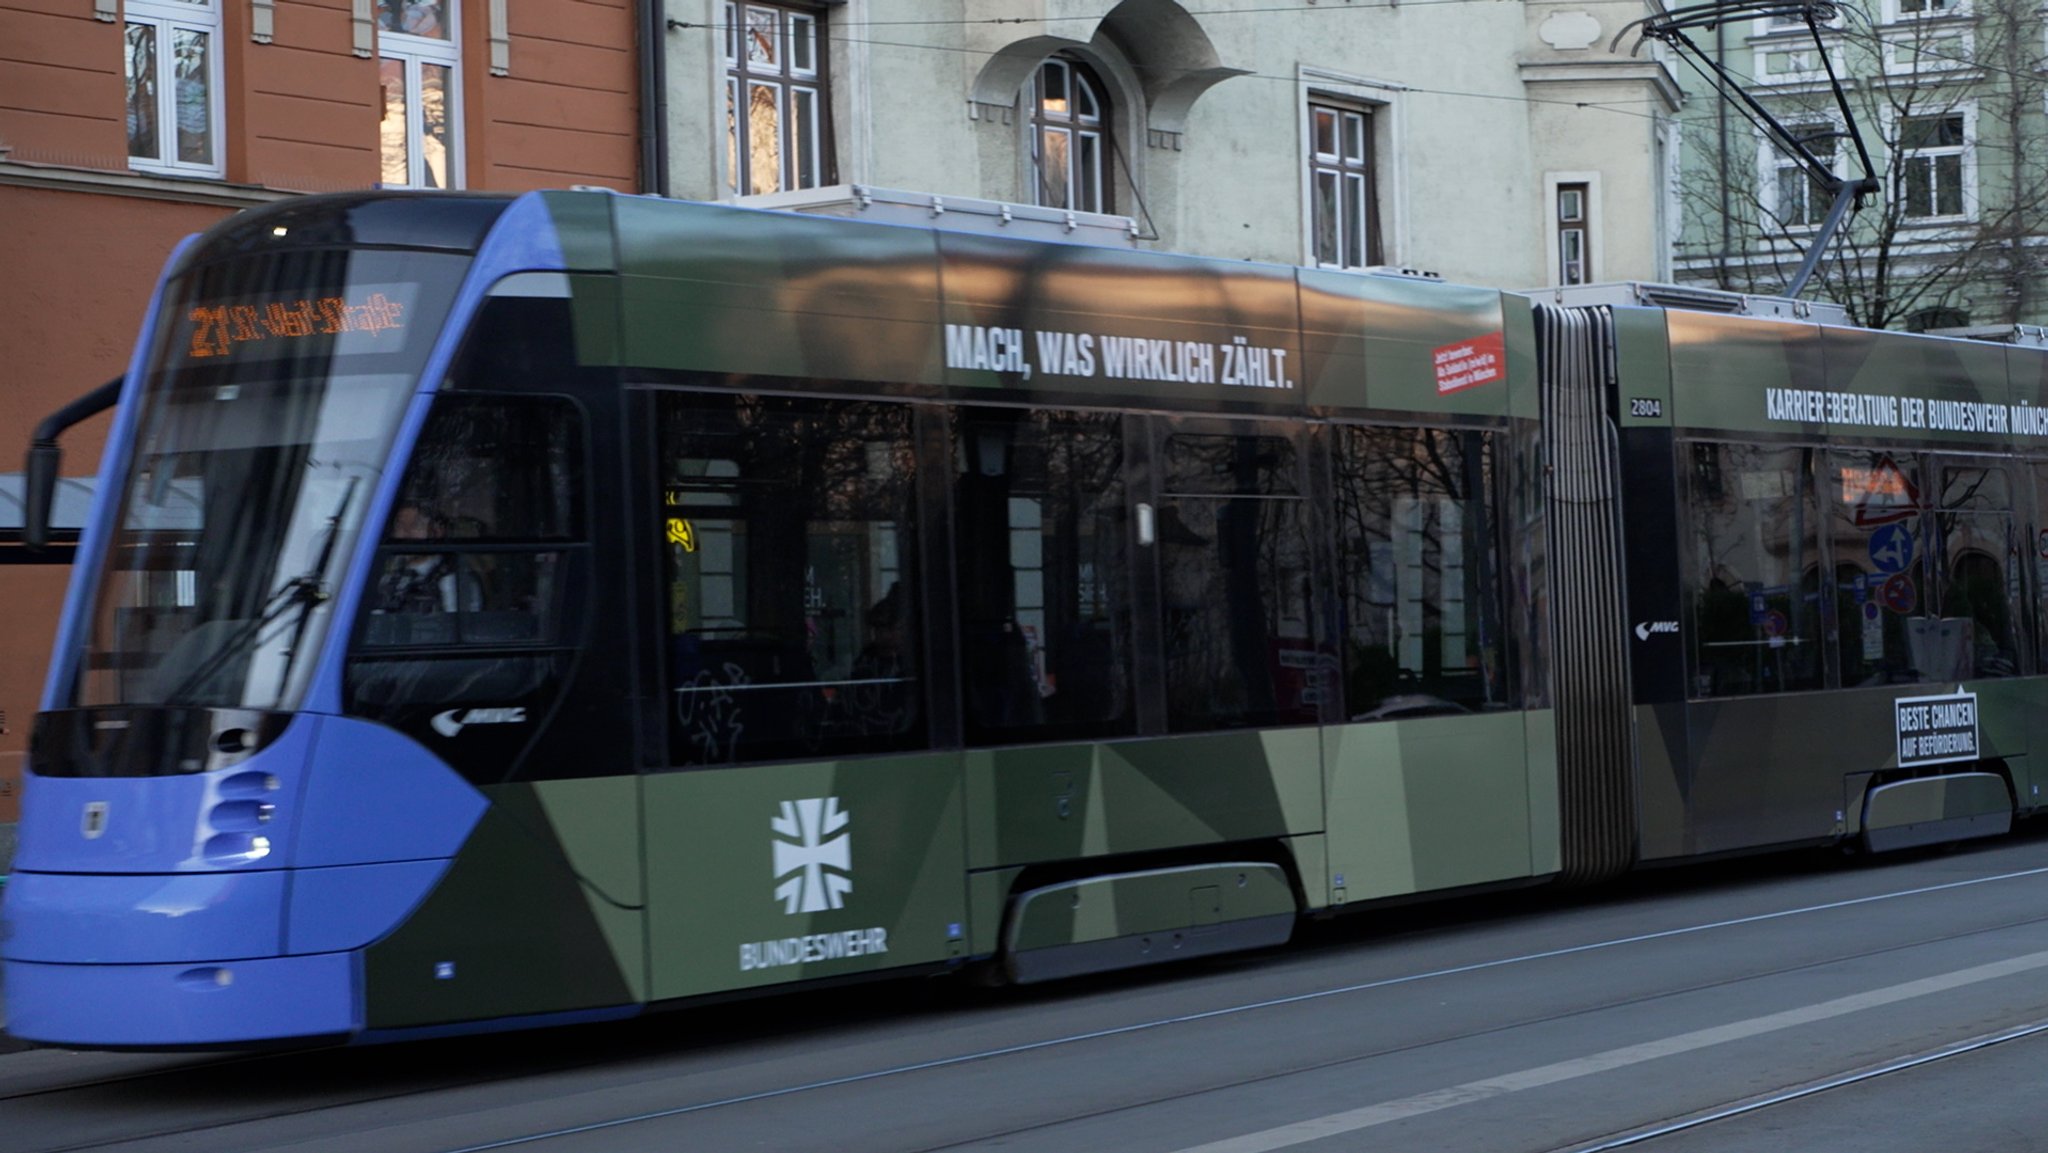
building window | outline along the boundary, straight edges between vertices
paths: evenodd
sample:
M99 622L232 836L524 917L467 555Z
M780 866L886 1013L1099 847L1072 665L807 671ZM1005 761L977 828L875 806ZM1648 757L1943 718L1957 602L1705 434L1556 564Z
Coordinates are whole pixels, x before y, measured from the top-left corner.
M129 0L126 6L124 59L128 152L133 168L179 174L219 176L224 171L219 148L222 114L222 84L218 45L221 16L218 0Z
M1963 0L1896 0L1896 10L1899 18L1909 18L1939 16L1960 12L1965 6Z
M1824 75L1818 52L1809 45L1794 47L1775 46L1759 48L1756 53L1756 72L1758 82L1768 84L1793 83L1808 81Z
M1971 324L1969 311L1951 306L1938 306L1916 310L1908 314L1904 321L1904 329L1908 332L1919 333L1966 327Z
M823 20L820 12L758 3L726 3L725 14L726 109L728 193L738 196L817 187L824 183L826 91Z
M1323 266L1358 268L1382 262L1373 176L1371 113L1364 109L1311 102L1309 106L1311 196L1315 262Z
M378 0L378 49L383 102L380 185L384 187L453 188L462 187L460 123L460 55L456 0Z
M1967 28L1950 24L1916 27L1899 36L1885 38L1884 43L1884 71L1889 75L1922 76L1967 70L1979 66L1974 34Z
M1555 203L1558 256L1558 282L1563 285L1587 284L1591 280L1590 247L1590 204L1589 185L1585 183L1567 183L1557 185Z
M1967 131L1964 115L1959 113L1903 118L1899 125L1900 170L1897 177L1898 193L1907 219L1960 217L1965 213L1964 188Z
M1032 136L1035 203L1049 207L1101 213L1113 211L1111 185L1104 158L1109 146L1109 109L1100 80L1080 62L1055 56L1041 63L1033 82Z
M1771 145L1773 206L1778 223L1786 228L1821 224L1832 206L1832 195L1824 184L1811 173L1802 161L1780 146ZM1789 132L1804 143L1809 152L1832 171L1835 163L1837 130L1830 124L1791 125Z

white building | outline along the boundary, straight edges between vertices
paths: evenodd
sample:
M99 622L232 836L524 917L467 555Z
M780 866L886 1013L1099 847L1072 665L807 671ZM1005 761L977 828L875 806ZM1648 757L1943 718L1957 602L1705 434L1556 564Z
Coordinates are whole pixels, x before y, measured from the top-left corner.
M916 192L928 217L933 195L959 219L962 199L1028 205L1129 218L1135 227L1083 230L1144 247L1293 264L1410 266L1461 281L1508 286L1668 277L1678 89L1661 62L1608 43L1645 10L1639 0L1294 0L844 0L668 0L667 107L659 143L670 196L782 205L849 205L855 187ZM984 228L1032 228L1015 209L1008 224L978 216Z

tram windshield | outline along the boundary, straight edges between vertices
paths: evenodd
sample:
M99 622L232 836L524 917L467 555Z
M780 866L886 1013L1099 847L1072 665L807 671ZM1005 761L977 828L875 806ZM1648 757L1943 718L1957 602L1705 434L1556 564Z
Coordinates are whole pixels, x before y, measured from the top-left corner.
M333 601L406 406L469 259L450 252L325 247L270 252L200 265L170 284L147 366L132 456L122 486L113 538L103 557L74 700L79 706L168 705L287 709L298 704L332 613Z

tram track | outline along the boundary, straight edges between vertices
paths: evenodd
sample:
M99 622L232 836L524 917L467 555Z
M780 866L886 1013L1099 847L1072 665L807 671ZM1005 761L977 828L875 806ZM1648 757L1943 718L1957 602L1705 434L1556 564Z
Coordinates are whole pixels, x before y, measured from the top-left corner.
M1298 1064L1254 1076L1230 1079L1102 1109L1071 1114L1043 1124L988 1131L966 1139L918 1147L906 1153L945 1153L1069 1125L1304 1075L1539 1026L1821 968L2048 923L2048 916L2013 919L1957 932L1932 935L1865 950L1661 990L1654 993L1508 1021L1482 1029L1437 1035L1326 1061ZM997 1049L822 1080L449 1149L440 1153L485 1153L716 1110L1034 1052L1323 998L1474 972L1501 965L1553 958L1587 950L1661 939L1672 933L1654 933L1370 982ZM1777 912L1671 931L1686 933L1946 889L1943 885ZM2029 870L1965 883L2031 876L2048 870Z
M2048 870L2035 868L1816 904L1377 979L1056 1037L883 1068L461 1146L444 1153L483 1153L488 1150L539 1146L558 1139L981 1062L1320 1000L1707 931L2041 875ZM100 1135L86 1140L13 1149L9 1153L69 1153L179 1139L214 1131L479 1087L509 1079L570 1074L666 1051L652 1042L628 1045L623 1057L612 1047L571 1060L514 1055L463 1075L437 1077L422 1085L414 1072L379 1071L373 1079L404 1079L384 1092L336 1092L332 1072L343 1082L369 1089L347 1073L365 1068L359 1058L371 1050L339 1049L295 1051L283 1071L271 1066L260 1083L278 1106ZM1483 1028L1447 1032L1325 1061L1299 1063L1248 1077L1233 1077L1030 1126L1014 1126L921 1148L918 1153L934 1153L1027 1135L1059 1125L1107 1117L1459 1042L1478 1041L1519 1030L1850 962L2048 923L2047 916L2013 918L1808 960L1505 1021ZM122 1101L181 1097L185 1082L216 1086L225 1071L276 1062L275 1054L249 1054L0 1094L0 1105L33 1101L47 1104L76 1096L83 1106L93 1094L112 1094ZM293 1083L321 1083L320 1101L290 1101ZM481 1042L459 1042L488 1054Z
M1509 1034L1523 1029L1651 1004L1664 1000L1885 955L2048 922L2048 917L2035 917L1843 955L1812 962L1663 990L1657 993L1516 1020L1485 1028L1431 1037L1329 1061L1313 1062L1276 1070L1253 1077L1238 1078L1059 1120L1049 1125L1025 1127L979 1135L970 1139L922 1147L905 1153L944 1153L1073 1123L1194 1099L1213 1093L1247 1088L1437 1047ZM1912 1066L1911 1062L1843 1081L1844 1085ZM2048 1030L2048 1022L1999 1040L2011 1040ZM1606 1144L1572 1149L1572 1153L1592 1153L1626 1144ZM477 1153L507 1146L499 1144L446 1151L450 1153ZM1960 1049L1951 1057L1974 1049Z
M1990 1032L1924 1053L1908 1055L1829 1077L1635 1129L1592 1143L1576 1143L1557 1147L1549 1153L1608 1153L1613 1150L1653 1146L1654 1142L1845 1089L1899 1073L1912 1071L2018 1040L2048 1034L2048 1018L2029 1024Z

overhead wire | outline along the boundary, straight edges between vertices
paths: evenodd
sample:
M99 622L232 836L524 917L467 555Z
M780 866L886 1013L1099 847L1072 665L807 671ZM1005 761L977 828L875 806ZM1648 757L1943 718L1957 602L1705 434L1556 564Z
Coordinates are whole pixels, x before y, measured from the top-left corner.
M1439 89L1407 84L1387 85L1390 91L1454 98L1497 101L1536 106L1553 106L1605 112L1656 122L1665 118L1652 113L1631 110L1630 105L1653 105L1661 102L1655 99L1619 101L1577 101L1508 94ZM829 23L825 30L826 39L834 43L989 57L996 55L993 51L953 45L928 44L839 35ZM694 22L670 19L667 26L672 30L723 32L732 30L734 26L719 22ZM1233 73L1232 79L1253 79L1286 83L1295 86L1308 86L1314 82L1293 76L1244 71ZM1507 0L1405 0L1399 7L1405 7L1412 3L1477 3L1500 4ZM1180 72L1184 69L1145 65L1135 61L1126 61L1135 72ZM1356 11L1383 9L1383 4L1350 9ZM984 23L967 21L935 22L949 24Z

